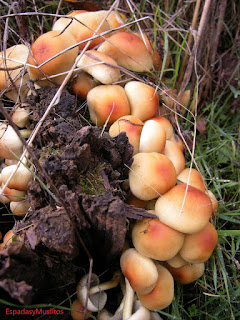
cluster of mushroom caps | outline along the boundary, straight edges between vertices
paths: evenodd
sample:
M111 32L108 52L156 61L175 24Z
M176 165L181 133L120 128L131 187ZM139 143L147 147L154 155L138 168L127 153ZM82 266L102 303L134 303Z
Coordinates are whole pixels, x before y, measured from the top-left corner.
M40 36L33 44L30 52L25 45L17 45L8 49L2 53L0 63L9 68L8 72L1 71L0 89L4 91L5 95L14 101L24 101L28 93L28 83L29 79L39 86L61 85L69 71L73 70L70 85L74 93L86 100L91 120L96 125L101 126L109 131L110 136L114 137L124 130L134 150L133 163L129 170L129 203L147 210L156 215L156 218L147 218L136 222L132 229L132 243L123 253L120 260L121 270L126 280L123 303L114 316L107 315L107 311L99 313L99 319L153 319L158 316L151 311L164 309L171 304L174 296L174 279L183 284L187 284L201 277L204 272L204 264L210 257L217 243L217 232L210 221L218 205L215 196L207 189L200 173L195 169L185 167L184 146L180 138L176 135L170 122L163 116L158 115L159 109L159 97L154 87L145 83L135 73L148 72L153 69L161 70L162 60L160 55L146 35L141 32L132 32L127 29L126 16L115 11L81 12L75 11L57 20L54 24L52 30ZM10 202L26 203L26 210L20 209L22 216L27 212L29 204L23 199L27 189L27 184L32 177L32 172L26 160L18 168L15 162L21 156L23 145L11 126L4 123L1 125L0 156L6 160L1 175L1 180L5 187L0 200L5 203ZM100 311L99 297L103 297L104 286L97 284L86 294L84 300L79 292L87 283L86 276L78 286L78 299L72 304L76 309L85 306L87 297L97 296L97 306L91 310L91 302L87 303L88 312ZM28 129L29 113L26 108L18 107L13 114L13 121L21 128ZM72 319L80 319L83 313L72 311ZM171 59L167 52L166 67ZM117 273L114 284L119 282ZM136 312L133 311L136 304Z

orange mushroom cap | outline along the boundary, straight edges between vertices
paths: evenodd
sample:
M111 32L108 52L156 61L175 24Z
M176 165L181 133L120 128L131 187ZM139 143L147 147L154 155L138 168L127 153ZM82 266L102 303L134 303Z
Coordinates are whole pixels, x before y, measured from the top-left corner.
M142 294L146 294L150 292L154 287L157 281L158 277L158 273L157 268L154 262L149 258L141 254L136 250L134 248L130 248L125 251L122 255L120 259L120 264L122 272L129 282L134 291Z
M197 233L193 234L188 234L186 235L181 249L179 253L183 259L190 263L199 263L204 262L208 260L217 244L218 240L218 235L216 230L214 226L213 226L209 221L207 225L204 229Z
M124 90L121 86L117 85L100 85L90 90L87 96L87 102L90 114L90 118L95 124L99 126L103 126L106 122L109 127L113 122L114 122L121 117L130 114L130 109L128 101L126 94Z
M97 50L104 53L108 55L112 58L121 66L127 69L138 72L145 72L151 70L153 65L153 61L151 56L148 51L143 41L139 37L134 34L130 32L117 32L109 37L108 39L101 44Z
M137 251L146 256L156 260L164 261L173 258L178 252L181 248L183 244L184 240L184 234L175 230L161 222L159 219L155 219L145 218L145 219L137 221L134 226L132 232L132 238L133 244Z
M155 115L157 112L159 104L159 98L157 93L153 87L139 81L129 81L125 86L126 95L127 95L129 102L131 111L131 115L133 115L137 117L141 120L143 121L147 120Z
M159 264L157 266L158 275L158 279L156 284L153 290L149 293L145 295L140 295L142 294L137 293L138 298L143 306L152 311L156 309L161 310L169 306L172 302L174 295L174 281L172 276L170 272L163 266Z
M208 223L210 217L212 213L212 206L211 201L207 195L200 190L195 188L191 186L181 185L176 185L170 190L157 200L155 207L155 213L159 218L162 222L175 229L181 232L190 234L198 232L205 228Z
M131 166L129 174L129 181L130 189L134 195L140 199L145 200L151 200L158 197L165 193L169 190L175 185L176 181L176 172L174 167L171 161L165 156L159 153L152 152L150 153L139 153L133 156L133 160L134 160Z
M74 38L70 33L66 31L62 32L58 30L50 31L41 35L41 36L36 39L31 48L31 53L29 57L28 62L30 64L29 69L30 77L32 80L36 80L66 72L70 70L73 65L78 54L78 49L77 47L67 50L69 47L73 46L76 42ZM66 76L65 74L51 78L52 82L59 85L60 85ZM43 65L39 68L34 67L40 65L49 59L60 53L62 53ZM38 83L44 85L48 85L51 83L47 80L42 81Z

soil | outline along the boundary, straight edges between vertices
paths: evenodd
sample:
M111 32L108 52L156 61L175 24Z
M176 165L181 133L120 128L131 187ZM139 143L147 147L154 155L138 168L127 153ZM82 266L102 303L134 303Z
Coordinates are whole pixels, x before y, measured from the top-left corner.
M82 276L89 271L90 260L94 263L91 271L101 276L101 281L108 280L119 267L119 258L124 245L129 225L133 220L154 216L141 209L136 208L127 204L127 191L122 186L128 175L128 168L132 162L132 149L124 132L115 138L110 138L107 132L102 132L102 128L88 125L88 114L83 112L79 113L74 96L64 89L61 96L59 103L54 106L41 127L35 140L32 149L38 161L33 160L34 179L30 182L27 195L31 208L27 216L15 224L16 240L0 252L0 280L1 296L6 300L21 304L44 303L52 303L56 305L67 298L67 293L73 295L76 289L76 285ZM26 101L33 113L32 128L36 126L55 94L57 89L53 88L41 88ZM117 298L113 294L111 304Z

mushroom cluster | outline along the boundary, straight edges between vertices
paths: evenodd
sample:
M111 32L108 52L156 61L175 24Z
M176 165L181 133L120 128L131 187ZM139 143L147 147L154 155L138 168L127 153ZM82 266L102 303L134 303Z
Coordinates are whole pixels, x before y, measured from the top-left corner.
M126 280L122 307L112 316L103 309L107 299L104 291L117 285L120 280L119 273L109 284L100 284L97 275L86 275L80 282L77 289L77 299L72 305L72 319L80 319L83 314L101 311L98 319L154 319L156 315L150 313L155 310L162 310L171 304L174 296L174 279L185 285L196 280L204 274L204 264L210 257L218 241L216 230L211 222L211 218L217 209L217 200L210 190L208 190L199 171L191 167L185 167L184 145L179 136L175 134L171 123L164 115L159 114L160 104L157 89L141 80L138 74L161 69L163 58L145 33L133 32L128 29L127 17L117 11L101 11L92 12L80 11L72 12L56 21L51 31L41 35L32 45L30 52L22 45L10 48L1 54L0 61L6 68L12 68L12 72L1 71L3 78L0 82L0 89L6 91L6 95L14 101L24 101L27 94L27 82L29 78L36 86L59 86L65 81L68 74L72 75L69 85L74 93L81 99L86 99L91 122L106 129L111 137L116 137L120 132L125 132L133 149L133 162L129 170L129 179L125 184L129 191L129 204L149 210L157 217L137 221L131 228L131 242L128 249L123 252L120 261L121 271ZM27 160L18 161L23 151L23 144L11 126L4 123L0 125L0 156L6 160L1 173L2 192L0 200L4 203L10 203L10 210L17 215L25 215L30 204L24 199L28 183L33 176L32 170ZM29 114L26 108L15 108L12 118L18 127L28 129ZM170 62L170 55L167 51L165 62L165 69ZM27 64L27 73L23 70ZM164 97L166 104L170 104Z

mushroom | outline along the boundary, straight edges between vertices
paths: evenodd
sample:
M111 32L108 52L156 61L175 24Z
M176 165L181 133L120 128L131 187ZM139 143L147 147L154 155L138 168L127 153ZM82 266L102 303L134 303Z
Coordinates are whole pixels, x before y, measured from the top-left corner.
M4 183L4 184L8 182L8 189L9 188L15 189L21 191L27 191L28 187L28 184L32 178L33 177L32 172L29 168L22 163L21 163L19 167L16 165L10 165L6 167L2 170L1 175L2 183ZM11 175L12 175L11 179L9 181L8 180ZM11 174L14 173L13 175Z
M71 307L71 316L73 320L78 320L89 319L92 313L91 311L87 310L84 318L84 307L80 302L78 299L75 299L72 304Z
M179 146L176 142L168 140L166 140L165 147L163 151L163 154L167 156L172 162L175 168L176 172L177 175L184 170L185 166L185 158L183 153Z
M30 78L34 81L38 81L38 85L43 86L48 86L53 83L60 86L66 75L65 72L69 71L73 65L78 54L78 48L74 46L76 42L74 38L70 32L54 30L43 34L36 39L31 48L31 53L29 56L28 63L30 64L29 69ZM51 77L51 81L47 78Z
M77 287L77 297L81 305L84 306L86 305L86 308L92 312L96 312L103 309L106 303L107 299L107 295L105 291L101 291L93 294L92 295L88 294L88 280L89 274L87 274L82 277ZM93 273L92 272L90 282L91 280L91 286L95 286L99 284L99 279L97 275ZM86 303L86 299L87 301L87 306Z
M141 136L142 129L144 124L143 123L140 119L132 115L125 115L116 120L110 127L109 130L109 134L112 138L113 137L117 136L121 132L125 132L128 138L129 142L133 147L134 148L133 153L133 155L139 152L140 134Z
M174 295L174 281L172 276L168 269L163 266L159 264L157 266L158 275L158 279L156 284L153 290L149 293L145 295L144 295L137 293L138 298L143 306L149 310L153 311L157 309L157 310L161 310L169 306L172 302Z
M100 44L105 39L101 35L102 32L107 31L111 29L110 24L106 20L105 16L99 11L95 11L93 12L82 12L73 16L73 19L70 15L69 18L65 17L60 18L53 24L52 30L63 32L67 31L69 33L74 37L75 43L79 43L79 50L82 50L86 44L86 42L91 40L89 38L93 37L88 48L92 48Z
M182 267L184 265L188 264L188 262L183 259L179 253L179 251L174 257L168 260L167 261L168 265L170 265L170 266L175 268Z
M23 200L18 202L12 201L10 203L10 209L12 213L16 216L20 216L21 217L25 216L27 212L30 207L30 203L26 200Z
M7 187L4 188L4 189L5 190L0 192L11 201L18 202L24 200L26 196L26 191L23 191ZM4 186L2 183L1 191L2 190Z
M95 81L91 75L83 71L80 71L76 73L73 78L70 85L74 94L78 96L78 98L82 99L86 99L89 91L98 85L98 83L96 80Z
M118 119L123 116L130 114L130 109L128 100L125 92L123 88L119 85L100 85L90 90L87 96L87 102L91 119L94 124L100 126L106 125L109 126Z
M142 200L151 200L156 198L165 193L169 190L175 185L176 181L176 172L174 167L171 161L164 155L154 152L149 153L139 153L133 156L133 163L130 168L129 177L129 184L131 192L138 198Z
M101 52L94 50L87 50L82 56L77 64L77 67L88 73L96 80L102 83L103 84L111 84L114 82L118 81L120 77L120 71L117 64L112 58Z
M162 116L155 116L151 118L149 118L149 120L153 120L160 124L164 129L166 132L166 139L168 140L172 138L174 134L173 127L169 120L166 118Z
M109 37L108 39L101 44L97 50L106 54L112 58L121 66L129 70L140 72L145 72L151 70L153 66L153 60L144 43L139 37L134 34L130 32L117 32Z
M6 123L1 123L0 126L0 156L5 159L15 159L20 157L22 153L23 149L23 145L22 142L12 127Z
M194 264L186 264L178 268L174 268L168 265L166 265L167 269L169 270L172 275L174 279L182 284L188 284L193 282L200 278L203 275L204 271L205 268L204 263L198 263Z
M150 292L154 287L158 278L158 274L156 266L154 262L149 258L141 254L134 248L130 248L125 251L122 255L120 259L120 264L123 275L126 277L134 291L138 292L142 294L146 294Z
M218 201L215 196L211 190L206 190L205 192L209 197L211 201L213 210L213 214L212 215L214 219L215 213L218 209Z
M3 90L5 95L10 99L16 103L19 99L23 102L26 98L28 89L26 83L29 79L29 75L25 71L25 67L29 54L29 50L27 46L22 44L18 44L20 45L15 45L11 47L0 53L0 68L1 66L0 75L0 91Z
M166 141L166 132L162 126L157 122L153 120L150 120L146 121L143 127L140 138L139 148L139 152L156 152L160 153L164 150Z
M182 140L177 134L173 134L170 138L169 140L174 142L177 143L177 144L180 148L182 151L183 152L185 148L184 145L183 141Z
M15 124L20 128L24 128L24 127L28 126L29 122L30 115L30 111L28 107L24 107L23 105L21 106L17 106L12 115L12 119Z
M156 202L155 209L155 213L163 223L181 232L190 234L198 232L205 228L208 223L210 217L212 213L212 208L211 201L207 195L200 190L195 188L191 186L187 186L182 184L183 185L176 185L170 190L164 194L164 197L159 197Z
M162 39L158 39L159 41L158 43L161 49L159 52L156 47L154 49L154 45L152 40L147 37L146 33L142 33L138 32L136 33L135 34L143 40L146 45L147 48L152 57L153 61L153 65L156 70L160 70L162 69L162 65L165 53L164 50L164 42ZM170 63L171 55L170 57L170 52L168 49L167 56L165 65L165 69L167 69Z
M190 263L199 263L207 261L211 255L218 242L218 235L216 230L214 226L209 222L208 222L207 226L202 230L199 232L193 234L189 234L185 235L185 238L181 249L179 253L184 260Z
M178 252L181 248L184 242L184 234L169 227L163 223L158 219L145 218L145 219L137 221L134 225L132 231L132 238L133 244L137 251L146 256L153 259L163 261L173 258Z
M177 177L177 183L179 184L181 183L190 185L196 188L202 190L200 191L206 192L206 188L204 180L201 174L198 170L191 168L186 168L180 172Z
M124 25L125 22L126 24L127 19L126 15L116 10L113 10L109 12L108 10L100 10L99 13L103 14L103 16L107 19L105 20L109 23L110 27L111 30L115 28L117 28ZM121 29L115 30L118 31L124 31L124 28L119 28Z
M151 86L146 84L139 81L129 81L125 86L125 91L130 105L131 115L137 117L142 121L148 120L150 118L154 116L157 112L159 104L159 98L157 93L155 89Z

